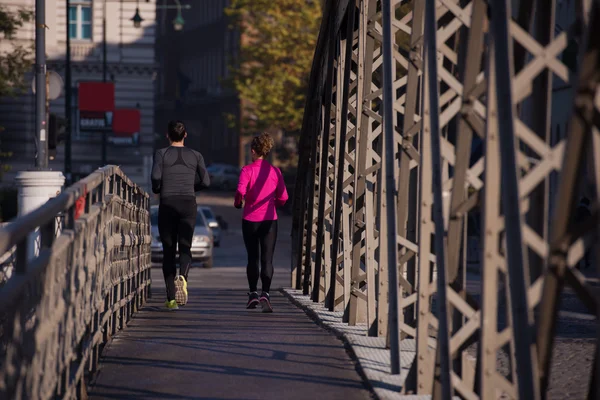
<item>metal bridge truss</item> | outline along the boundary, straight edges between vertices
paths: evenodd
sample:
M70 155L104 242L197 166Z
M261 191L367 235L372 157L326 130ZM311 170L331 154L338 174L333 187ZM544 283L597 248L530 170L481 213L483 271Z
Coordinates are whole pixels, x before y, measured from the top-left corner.
M600 162L600 1L578 0L576 19L570 29L555 34L555 1L458 0L341 0L327 1L312 68L300 142L300 162L294 199L292 285L333 311L341 311L347 324L367 324L369 336L388 337L393 374L410 365L403 391L407 393L432 394L436 397L535 399L546 397L560 293L569 285L593 315L598 315L598 292L591 279L575 268L587 249L600 249L597 244ZM551 135L552 86L557 79L573 87L573 99L563 105L572 109L567 132ZM592 199L592 217L582 225L573 223L575 207L583 193ZM572 38L579 42L578 69L574 74L560 58ZM466 261L472 257L479 260L480 282L476 291L467 286ZM599 398L600 360L597 352L590 376L589 399ZM401 344L415 347L414 361L400 353ZM509 359L509 372L498 370L497 359L502 356ZM467 236L478 239L481 245L467 249Z

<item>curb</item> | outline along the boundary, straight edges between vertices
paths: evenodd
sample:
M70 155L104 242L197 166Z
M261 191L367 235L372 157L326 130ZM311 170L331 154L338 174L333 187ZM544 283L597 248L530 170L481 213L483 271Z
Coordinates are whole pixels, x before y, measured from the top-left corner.
M332 334L343 343L345 349L348 353L355 364L355 367L364 384L374 399L381 400L371 382L368 378L359 359L345 333L329 325L319 317L319 316L314 310L300 302L287 288L281 288L279 291L295 306L305 312L306 315L321 328Z
M322 304L314 303L300 291L284 288L279 291L293 304L305 312L316 324L334 335L343 342L345 347L356 365L357 371L374 398L380 400L401 400L430 398L430 396L401 395L401 390L415 355L414 340L407 340L401 343L402 357L402 365L401 374L392 376L389 372L390 368L389 350L385 348L385 338L370 337L366 336L367 328L366 324L351 326L341 321L341 312L331 312L325 309Z

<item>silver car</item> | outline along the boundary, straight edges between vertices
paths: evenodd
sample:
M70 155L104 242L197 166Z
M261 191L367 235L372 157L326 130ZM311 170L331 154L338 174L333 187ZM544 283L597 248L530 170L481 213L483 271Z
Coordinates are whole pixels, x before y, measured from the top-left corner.
M214 246L219 248L220 244L221 232L221 228L219 223L214 214L211 208L207 206L198 206L198 212L203 214L207 221L208 221L208 225L211 230L213 234L214 240Z
M212 232L203 213L198 212L196 220L196 224L193 237L191 251L194 262L201 262L205 268L212 268L213 264L213 244L214 240ZM158 206L152 206L150 211L151 217L151 230L152 240L151 245L152 257L152 261L162 261L163 255L163 249L158 229Z

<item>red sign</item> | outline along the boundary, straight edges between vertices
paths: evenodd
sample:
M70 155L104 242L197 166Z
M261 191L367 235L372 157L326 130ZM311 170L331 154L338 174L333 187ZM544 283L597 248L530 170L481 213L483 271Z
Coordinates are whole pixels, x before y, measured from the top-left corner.
M115 135L122 136L130 136L136 133L140 133L141 119L140 109L118 109L114 111L113 118L113 131Z
M114 83L108 82L79 82L78 87L78 102L79 110L82 111L105 112L114 111L115 105L115 90Z

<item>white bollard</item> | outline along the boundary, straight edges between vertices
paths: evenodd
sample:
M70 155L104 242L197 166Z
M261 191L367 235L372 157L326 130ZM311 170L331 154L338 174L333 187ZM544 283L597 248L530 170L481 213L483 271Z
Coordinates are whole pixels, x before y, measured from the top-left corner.
M61 171L20 171L15 178L16 185L18 186L18 215L21 216L31 212L43 205L51 198L57 196L61 192L65 179ZM39 229L31 233L28 239L28 260L35 258L39 253L39 239L40 241Z

